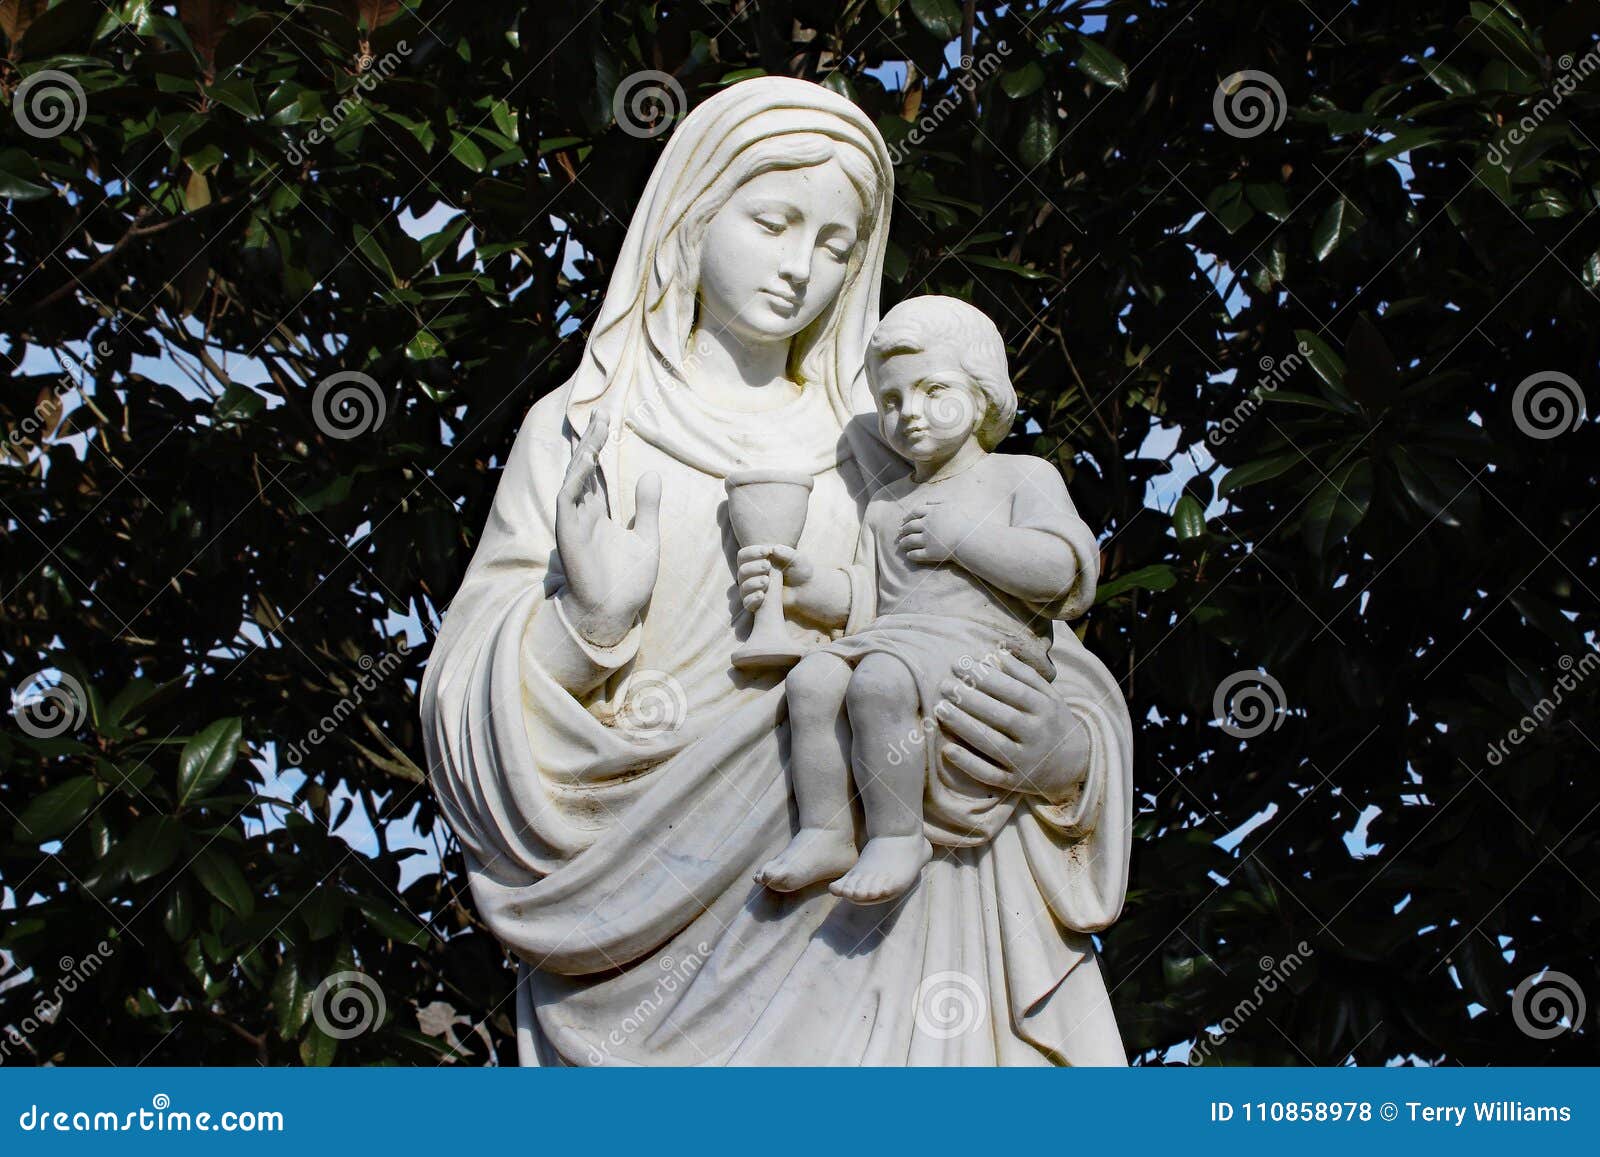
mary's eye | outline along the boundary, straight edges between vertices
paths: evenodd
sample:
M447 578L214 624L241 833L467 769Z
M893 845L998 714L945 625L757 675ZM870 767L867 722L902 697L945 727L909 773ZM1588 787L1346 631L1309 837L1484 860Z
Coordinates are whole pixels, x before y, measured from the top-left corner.
M781 234L786 227L786 222L776 218L767 216L762 216L755 219L758 225L770 234L775 235Z
M836 260L842 263L848 261L853 251L853 247L846 245L830 245L824 247L831 256Z

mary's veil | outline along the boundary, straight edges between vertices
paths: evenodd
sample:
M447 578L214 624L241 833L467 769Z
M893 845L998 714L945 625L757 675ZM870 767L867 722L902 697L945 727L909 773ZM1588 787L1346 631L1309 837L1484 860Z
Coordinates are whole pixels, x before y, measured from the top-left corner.
M872 408L861 375L867 341L879 318L879 293L892 200L893 172L886 146L870 119L848 100L816 84L785 77L764 77L737 83L696 108L673 133L636 208L578 370L566 385L566 412L571 431L582 432L593 410L605 413L615 429L642 397L675 374L689 347L695 316L696 284L685 273L682 237L697 201L751 149L788 133L828 137L860 152L871 163L876 187L863 238L843 288L828 309L797 337L790 363L805 388L822 390L864 473L879 475L886 456L869 423L854 419Z

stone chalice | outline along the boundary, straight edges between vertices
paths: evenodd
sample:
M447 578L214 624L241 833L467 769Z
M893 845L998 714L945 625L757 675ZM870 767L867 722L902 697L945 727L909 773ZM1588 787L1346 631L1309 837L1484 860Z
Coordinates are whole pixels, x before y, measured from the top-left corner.
M726 479L729 519L739 545L770 544L796 547L805 523L813 478L805 472L755 469L729 474ZM806 653L791 635L784 616L782 571L774 566L766 596L753 615L752 627L744 645L733 653L732 662L739 669L788 668Z

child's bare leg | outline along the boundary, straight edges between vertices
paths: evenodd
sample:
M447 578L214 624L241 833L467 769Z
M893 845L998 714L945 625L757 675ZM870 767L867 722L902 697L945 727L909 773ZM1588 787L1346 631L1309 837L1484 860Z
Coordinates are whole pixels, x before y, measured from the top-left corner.
M857 903L870 904L891 900L911 889L931 855L931 845L924 835L922 810L925 770L923 747L925 741L917 715L918 693L909 671L896 659L883 655L868 655L857 665L845 695L853 738L853 764L857 787L863 803L869 840L854 867L829 888L833 893Z
M800 829L783 851L758 871L756 881L778 891L794 891L820 881L837 879L857 860L849 798L849 727L844 715L844 698L851 674L849 665L836 655L818 651L805 657L786 677L786 693L790 726L790 763Z

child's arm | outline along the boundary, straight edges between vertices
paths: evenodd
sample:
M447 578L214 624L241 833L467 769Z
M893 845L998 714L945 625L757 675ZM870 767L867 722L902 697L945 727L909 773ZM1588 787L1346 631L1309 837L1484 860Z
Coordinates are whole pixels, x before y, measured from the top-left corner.
M773 566L784 572L784 609L827 629L847 628L853 622L864 624L875 615L876 548L872 530L873 516L879 504L873 502L863 518L853 565L849 567L819 567L793 549L779 545L758 545L742 548L737 557L741 598L746 608L752 612L764 601Z
M816 567L810 559L784 545L754 545L740 549L738 560L741 599L746 609L753 611L764 602L773 568L782 570L784 578L783 594L785 609L827 628L843 628L849 617L852 604L852 585L847 570L837 567Z
M902 526L899 540L909 559L920 562L951 561L991 585L1028 603L1050 605L1065 599L1079 582L1080 564L1075 548L1053 525L1077 519L1059 472L1041 459L1017 458L1016 488L1009 503L996 508L991 518L975 523L945 503L928 503L911 512ZM1042 524L1017 526L1018 521Z

